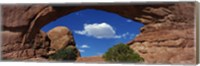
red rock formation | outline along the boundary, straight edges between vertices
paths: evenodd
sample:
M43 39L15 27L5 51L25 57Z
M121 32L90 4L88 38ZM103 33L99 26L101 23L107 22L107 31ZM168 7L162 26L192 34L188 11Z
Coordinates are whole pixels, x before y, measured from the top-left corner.
M172 6L164 7L153 7L147 8L143 10L145 12L154 15L159 16L161 17L157 17L145 14L141 16L143 17L137 17L136 19L145 24L145 26L141 28L142 33L138 35L132 42L128 43L130 46L132 48L137 52L144 58L146 63L173 63L178 64L176 63L187 64L191 64L196 63L196 48L195 50L196 44L194 43L195 39L194 40L195 36L193 35L197 34L193 31L195 31L194 24L195 26L194 17L194 4L190 3L184 3L180 4L176 4Z
M106 61L100 56L92 56L90 57L78 57L76 61L77 62L82 62L95 63L104 63Z
M59 50L67 46L69 45L67 44L72 45L76 46L75 45L75 44L72 34L69 29L63 26L60 26L56 27L52 29L47 33L51 41L51 45L50 48L52 48L54 50Z
M51 5L3 5L2 9L3 13L3 32L2 30L3 37L3 41L2 48L3 58L17 59L22 59L23 57L27 58L32 58L36 56L41 56L40 52L45 52L46 46L37 50L32 49L36 45L31 43L37 43L36 39L38 34L40 34L40 28L54 20L58 18L71 13L72 12L84 9L91 8L101 10L118 14L124 17L132 19L140 22L146 25L140 29L142 33L137 36L134 40L129 43L130 47L140 54L144 59L146 63L173 63L177 64L182 63L192 63L192 64L196 63L196 54L195 45L194 40L195 42L194 34L195 36L194 30L195 32L194 25L194 11L195 3L154 3L152 4L131 4L119 5L121 4L116 5L104 4L104 6L91 5L73 6L65 5L61 6ZM44 43L49 41L46 39L38 43Z
M2 50L3 56L2 54L3 59L21 60L35 57L45 56L47 53L49 49L49 45L50 41L44 32L40 31L35 37L36 38L31 40L30 38L29 42L22 45L21 46L21 42L19 41L14 40L16 39L12 39L12 33L14 34L19 32L12 32L11 35L8 31L4 31L2 32L6 32L4 36L11 36L9 37L5 37L8 39L6 40L8 41L7 42L4 41L2 46ZM3 41L4 40L5 40L4 38L3 36ZM10 41L9 42L8 40L12 40ZM20 36L19 38L21 38Z
M73 47L74 48L74 52L76 52L77 56L80 56L80 52L79 54L77 47L76 49L75 44L76 46L75 41L73 37L72 32L66 27L62 26L58 26L52 29L47 33L49 38L50 38L51 41L50 46L50 50L48 54L52 54L57 52L55 51L58 51L69 46Z

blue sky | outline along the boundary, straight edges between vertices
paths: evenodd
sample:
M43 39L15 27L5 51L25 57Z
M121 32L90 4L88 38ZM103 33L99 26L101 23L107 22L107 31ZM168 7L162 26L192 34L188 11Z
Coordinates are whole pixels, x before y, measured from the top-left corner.
M41 28L43 31L47 32L53 28L57 26L65 26L69 28L72 32L76 43L76 47L78 48L81 53L82 58L83 57L90 56L94 56L101 55L114 45L120 43L126 43L134 39L136 35L140 33L140 29L143 25L143 24L136 22L127 18L125 18L117 14L104 11L100 10L90 9L87 9L83 10L77 11L59 18L56 20L48 24Z

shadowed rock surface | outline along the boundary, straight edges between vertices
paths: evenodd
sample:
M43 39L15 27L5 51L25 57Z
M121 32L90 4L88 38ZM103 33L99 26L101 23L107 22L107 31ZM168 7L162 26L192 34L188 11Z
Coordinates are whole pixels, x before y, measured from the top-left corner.
M4 36L3 36L3 40L5 40L3 43L2 47L2 51L3 55L2 54L3 59L21 60L35 57L46 56L47 53L49 49L50 44L49 46L50 41L47 36L45 32L41 31L38 33L37 34L35 37L35 39L29 40L30 41L23 44L20 43L22 42L13 40L12 39L13 36L11 35L19 32L12 32L4 31L2 32L6 32ZM6 39L11 41L7 41L7 43L5 43L6 41L4 38L8 38ZM22 37L17 38L19 39ZM9 37L6 37L7 36Z
M30 5L2 5L2 12L3 18L2 29L2 35L3 39L2 46L2 54L3 59L11 59L20 60L33 58L40 57L46 57L46 52L50 52L50 43L52 43L46 35L40 31L40 28L54 20L58 18L76 11L89 8L101 10L118 14L124 17L132 19L140 22L146 24L141 29L141 33L134 39L127 44L143 57L146 63L162 63L167 64L165 63L186 64L192 64L196 63L196 45L194 35L197 33L194 33L195 29L194 28L195 23L194 22L194 13L195 3L173 3L168 3L138 4L129 4L123 5L119 4L113 5L106 4L102 6L88 5L76 6L70 5L57 6L59 5L36 5L38 4ZM38 47L38 45L42 45L44 47Z

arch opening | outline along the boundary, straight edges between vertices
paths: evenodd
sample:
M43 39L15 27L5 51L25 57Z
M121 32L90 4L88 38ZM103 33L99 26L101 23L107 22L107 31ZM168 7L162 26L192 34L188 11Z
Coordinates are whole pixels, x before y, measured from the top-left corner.
M124 44L132 40L136 37L136 35L140 33L140 28L144 26L143 24L127 18L121 16L117 14L100 10L92 9L85 9L77 11L76 11L59 18L45 25L41 28L42 31L47 32L52 29L58 26L64 26L68 28L69 28L73 35L76 45L76 46L79 50L81 54L81 57L96 56L102 55L104 53L110 48L114 45L120 43L124 43Z

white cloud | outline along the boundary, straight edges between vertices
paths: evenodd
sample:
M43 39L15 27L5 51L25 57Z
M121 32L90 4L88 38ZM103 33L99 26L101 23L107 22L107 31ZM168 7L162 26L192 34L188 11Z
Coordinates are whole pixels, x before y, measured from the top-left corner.
M75 31L75 33L82 35L91 36L99 39L104 38L120 38L120 36L116 35L116 33L112 26L106 23L95 23L93 24L84 24L84 30Z
M130 39L133 39L135 36L135 34L130 34Z
M91 48L89 46L85 44L86 45L82 45L81 48Z
M134 22L132 20L128 19L125 21L130 22Z
M103 23L99 23L89 24L84 24L84 30L79 30L74 32L77 34L83 35L90 36L100 39L105 38L116 38L114 39L122 38L126 39L126 37L131 36L135 35L134 34L130 34L129 32L124 33L120 35L116 35L116 31L114 30L112 26L104 22Z
M80 52L85 52L85 50L79 49Z
M127 32L121 35L123 38L126 38L129 34L130 36L129 32Z

